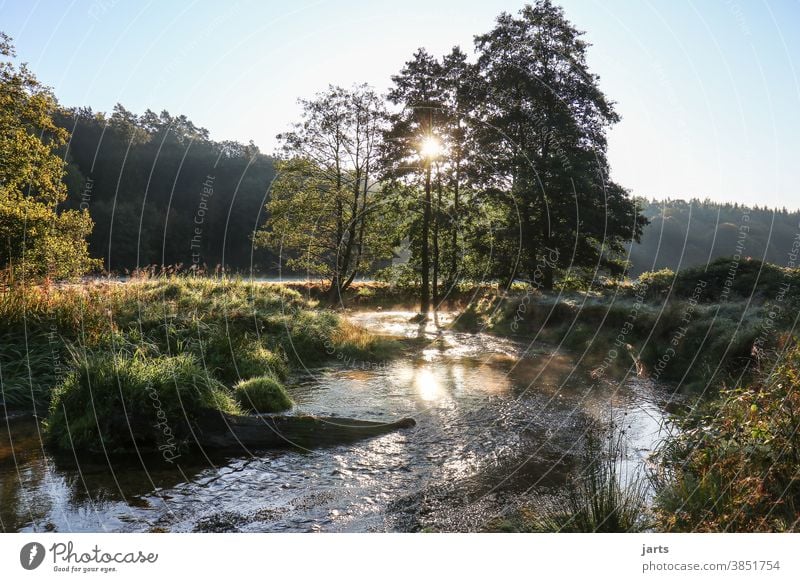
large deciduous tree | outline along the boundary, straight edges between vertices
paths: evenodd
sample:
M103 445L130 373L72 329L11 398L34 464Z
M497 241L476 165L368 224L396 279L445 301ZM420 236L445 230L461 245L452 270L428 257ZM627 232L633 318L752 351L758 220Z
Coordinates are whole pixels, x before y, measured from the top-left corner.
M589 71L586 60L587 42L550 0L540 0L523 8L516 17L506 13L500 15L493 30L476 38L481 84L473 109L481 124L481 151L487 157L483 177L484 192L498 192L496 199L506 203L506 223L513 217L518 221L519 253L518 269L507 273L509 279L516 276L533 277L535 273L544 273L537 285L550 289L555 270L575 267L620 273L625 265L618 259L627 241L639 238L645 220L626 191L610 179L606 150L606 129L619 119L611 103L599 88L598 77ZM506 224L506 236L514 237L514 226Z
M52 117L57 105L50 91L40 84L24 64L17 68L10 59L15 55L10 38L0 32L0 55L9 59L0 62L0 265L8 280L18 276L66 278L81 275L95 263L89 258L86 239L92 229L92 222L87 211L60 210L59 205L64 202L68 192L64 183L65 162L55 151L66 143L67 132L56 126Z
M367 85L358 85L349 90L333 86L313 99L300 101L303 108L302 120L288 132L278 136L282 143L282 158L277 165L278 175L270 190L267 224L255 237L256 244L281 251L288 269L326 278L330 281L328 293L331 302L337 301L358 275L378 260L391 257L394 236L389 213L381 212L377 180L378 152L386 120L383 100Z

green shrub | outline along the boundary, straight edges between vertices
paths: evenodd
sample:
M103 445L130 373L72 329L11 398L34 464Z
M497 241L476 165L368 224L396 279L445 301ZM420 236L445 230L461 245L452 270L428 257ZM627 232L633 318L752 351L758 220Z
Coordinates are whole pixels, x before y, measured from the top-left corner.
M75 368L54 391L46 426L49 441L62 450L126 452L139 448L150 450L165 446L184 448L190 440L197 416L203 410L218 410L233 414L240 413L239 408L220 383L212 378L188 355L152 358L107 352L89 356L76 363Z
M556 281L553 287L556 291L569 292L574 292L578 291L583 292L589 291L592 287L592 280L591 276L583 273L568 272L565 276Z
M638 280L641 285L646 286L646 295L651 298L663 298L668 295L672 287L676 277L675 272L668 268L665 268L660 270L644 272L639 276Z
M669 531L751 531L800 531L800 420L800 348L794 348L778 362L774 372L767 374L749 387L723 391L717 399L690 412L683 420L678 435L665 441L658 454L665 476L656 499L660 528Z
M234 393L238 402L243 409L261 413L271 413L284 411L291 408L293 403L282 384L272 376L260 376L239 382L234 389Z

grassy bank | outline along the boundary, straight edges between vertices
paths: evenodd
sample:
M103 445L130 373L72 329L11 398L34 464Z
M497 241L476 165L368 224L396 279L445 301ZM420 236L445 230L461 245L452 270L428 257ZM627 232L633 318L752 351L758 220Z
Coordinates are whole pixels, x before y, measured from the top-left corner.
M800 356L796 325L800 293L800 271L748 260L735 264L724 259L703 267L676 273L665 271L644 274L639 280L596 289L574 289L558 295L544 295L534 292L501 296L486 294L461 317L460 327L557 343L594 360L598 376L615 368L636 366L636 373L674 383L684 391L700 395L676 420L679 429L662 443L654 459L657 470L652 477L656 496L649 527L659 531L753 532L800 531ZM643 507L641 486L627 487L610 471L593 471L549 511L528 510L489 528L516 531L600 531L600 524L611 524L616 532L634 530L636 521L614 521Z
M772 366L761 371L751 384L725 390L715 399L695 409L683 419L680 433L665 442L660 452L659 464L663 471L656 505L660 529L668 531L714 531L751 532L800 531L800 348L788 345Z
M676 384L683 392L715 394L722 385L739 385L754 378L759 368L774 358L775 352L794 332L794 320L800 304L800 271L748 260L738 264L735 275L731 278L731 261L721 260L707 266L674 273L666 271L645 274L637 280L591 287L563 284L560 291L544 294L535 289L516 290L509 293L483 292L462 313L454 325L462 330L482 331L529 340L534 339L563 347L578 354L595 367L598 376L634 366L637 374Z
M393 342L373 336L303 297L297 291L280 286L229 280L176 277L119 284L98 282L81 285L19 287L6 290L0 297L0 370L2 374L2 401L8 410L26 410L49 416L48 427L54 442L65 448L89 441L113 432L120 414L158 414L171 419L174 438L185 438L191 429L193 414L202 407L238 412L244 409L281 410L287 406L282 384L290 369L338 359L369 361L387 359L395 348ZM235 389L236 384L254 378L261 381ZM97 418L110 419L106 426L98 426ZM113 446L125 448L125 438Z

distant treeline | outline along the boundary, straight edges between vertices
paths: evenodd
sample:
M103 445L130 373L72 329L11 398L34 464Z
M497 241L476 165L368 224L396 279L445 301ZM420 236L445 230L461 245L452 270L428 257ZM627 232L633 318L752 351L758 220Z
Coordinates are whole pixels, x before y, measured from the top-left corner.
M210 139L207 130L196 126L184 116L173 117L167 112L136 115L117 104L111 116L84 108L61 110L55 116L56 123L72 135L66 147L68 197L63 207L88 210L95 224L89 239L90 255L102 259L106 270L118 272L151 265L182 265L185 270L195 265L213 270L219 263L232 270L249 270L252 260L257 271L265 271L274 262L268 250L259 250L256 257L251 255L251 234L263 218L265 196L274 177L273 161L254 145L228 141L217 142Z
M741 256L787 266L794 241L800 234L800 211L789 211L785 208L773 209L694 199L657 201L640 199L643 214L651 221L644 229L640 244L633 244L630 256L632 265L629 273L634 277L646 271L653 271L668 268L675 271L708 263L717 257Z
M275 274L280 260L266 248L254 249L251 236L267 219L265 205L275 174L273 159L259 152L255 145L209 139L208 131L193 124L187 117L149 111L137 116L118 104L110 116L87 108L62 109L55 115L56 124L72 134L66 149L68 197L63 208L88 209L95 225L88 242L91 255L102 260L107 271L123 272L152 265L183 265L184 270L196 265L213 271L219 264L230 270ZM650 223L643 228L641 243L631 245L629 275L666 268L677 270L705 264L716 258L738 255L786 266L795 239L800 233L800 212L702 200L639 200L639 205Z
M275 175L272 158L261 153L254 144L210 141L207 130L197 127L184 116L173 117L165 111L158 115L150 111L138 116L118 105L110 116L87 109L61 110L56 117L57 124L72 133L66 153L68 163L66 208L88 209L95 225L89 240L91 256L102 259L106 269L118 272L153 265L183 265L186 270L194 264L212 269L221 264L232 270L275 274L279 260L267 249L253 249L251 234L266 221L265 200ZM632 244L630 276L666 268L677 270L705 264L716 258L737 254L785 266L795 238L800 234L800 212L702 200L642 200L638 202L650 223L644 227L640 244Z

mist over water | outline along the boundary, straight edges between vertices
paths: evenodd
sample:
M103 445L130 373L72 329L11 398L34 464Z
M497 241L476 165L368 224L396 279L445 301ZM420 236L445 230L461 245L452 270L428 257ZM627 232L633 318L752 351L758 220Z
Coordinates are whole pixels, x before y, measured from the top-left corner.
M413 531L425 528L453 531L475 531L501 515L541 497L558 493L570 476L582 471L585 432L614 420L625 432L630 468L640 467L662 433L670 392L664 387L633 376L621 383L592 381L588 366L576 365L577 356L546 347L537 348L483 334L462 333L408 322L413 313L364 311L351 314L351 320L379 334L424 338L423 350L383 363L353 362L313 369L295 376L289 384L296 407L293 412L389 421L411 415L418 426L353 444L315 450L255 451L238 457L181 458L177 469L158 458L57 458L42 449L38 424L29 418L9 419L0 439L0 528L8 531ZM444 313L438 323L447 324L453 317Z

